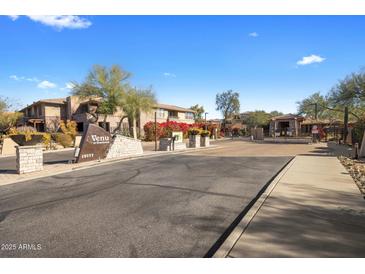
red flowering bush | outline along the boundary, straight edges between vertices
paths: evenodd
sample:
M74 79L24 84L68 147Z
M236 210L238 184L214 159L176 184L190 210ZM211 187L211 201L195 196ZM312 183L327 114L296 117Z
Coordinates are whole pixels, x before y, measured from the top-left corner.
M155 139L155 134L157 135L157 139L159 139L161 137L163 129L162 128L160 124L161 123L157 123L156 130L155 127L155 123L151 121L144 125L144 128L145 140L150 141L151 141Z
M188 132L190 128L196 128L203 129L204 127L204 123L195 123L193 124L181 123L174 121L169 121L161 123L157 123L157 139L168 137L170 137L172 132L175 131L182 131L183 133L183 137L186 138L188 137ZM155 136L155 127L154 122L150 121L144 125L145 140L150 141L154 140Z

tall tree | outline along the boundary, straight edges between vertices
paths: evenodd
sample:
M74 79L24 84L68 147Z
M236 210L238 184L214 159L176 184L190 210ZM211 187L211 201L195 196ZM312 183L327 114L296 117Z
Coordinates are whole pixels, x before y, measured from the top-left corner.
M255 110L257 111L253 111L245 113L245 119L244 117L245 122L249 127L253 128L265 126L269 124L271 116L270 113L268 113L263 110Z
M9 107L8 100L7 98L0 97L0 113L2 113L8 110Z
M223 127L225 128L226 122L226 120L230 117L235 114L238 114L240 110L239 93L235 92L232 90L227 90L227 91L220 93L219 92L216 96L216 110L221 111L222 114L224 119L223 123Z
M109 68L99 65L94 65L83 83L73 82L72 94L79 96L82 98L87 98L98 97L102 99L100 104L97 109L97 113L104 115L104 121L103 125L105 129L105 123L108 115L110 115L116 112L119 106L121 106L128 87L126 80L130 77L130 73L126 72L119 65L114 65Z
M317 114L317 119L331 119L336 117L339 115L335 112L330 110L329 101L327 97L320 94L320 92L316 92L305 98L301 101L297 101L298 107L298 114L307 116L308 117L314 119Z
M354 73L345 77L344 79L339 81L330 91L328 97L331 107L343 110L347 106L350 112L350 113L358 119L365 119L365 72L363 71L358 73Z
M8 130L16 125L18 121L23 115L22 113L18 112L13 112L9 110L12 108L12 104L10 102L8 98L6 98L0 97L0 133L6 133Z
M135 139L137 138L137 133L136 122L142 111L143 112L151 112L156 103L155 94L150 90L142 90L134 88L130 88L126 94L125 100L123 104L123 111L127 114L130 126L130 130L132 134Z
M272 111L269 113L271 117L279 116L283 115L283 113L279 111L273 110L275 111Z
M190 107L190 109L194 110L195 111L194 115L194 119L196 122L203 119L203 115L205 112L204 108L203 106L199 106L199 104L197 104L195 105Z

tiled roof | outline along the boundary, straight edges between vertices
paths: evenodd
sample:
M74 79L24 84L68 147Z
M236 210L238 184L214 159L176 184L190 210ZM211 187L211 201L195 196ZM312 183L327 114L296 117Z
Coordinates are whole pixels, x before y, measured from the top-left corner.
M285 114L287 115L283 115L272 117L271 120L288 120L293 119L304 120L304 117L299 115L291 114Z
M157 103L159 104L156 104L156 108L159 108L169 110L184 112L191 112L195 113L195 111L191 109L175 106L176 105L161 104Z
M64 104L66 102L66 98L55 98L53 99L46 99L40 100L37 102L34 103L47 103L60 104Z
M21 111L25 110L25 109L34 105L36 105L42 103L59 104L65 104L66 102L66 98L55 98L51 99L43 99L32 103L32 104L27 106L20 110Z

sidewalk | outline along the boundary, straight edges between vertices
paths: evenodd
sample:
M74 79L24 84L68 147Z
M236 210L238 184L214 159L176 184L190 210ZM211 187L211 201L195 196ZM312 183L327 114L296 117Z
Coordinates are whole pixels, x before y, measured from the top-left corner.
M286 170L258 211L253 213L253 218L248 222L248 226L243 228L243 233L237 234L238 225L231 235L235 232L238 236L235 241L231 241L230 248L224 254L228 257L356 257L365 257L365 202L356 185L336 157L324 156L297 156L293 161L291 166ZM216 254L225 246L226 248L229 237Z

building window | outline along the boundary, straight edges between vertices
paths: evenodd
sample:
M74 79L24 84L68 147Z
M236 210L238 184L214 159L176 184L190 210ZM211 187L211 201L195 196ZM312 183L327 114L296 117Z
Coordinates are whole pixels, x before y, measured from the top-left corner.
M157 118L164 118L165 117L165 113L164 109L158 109L157 112Z
M169 112L169 117L174 118L178 118L178 115L176 111L169 111L168 114Z
M191 112L186 112L185 115L185 119L189 119L193 120L194 118L194 114Z

